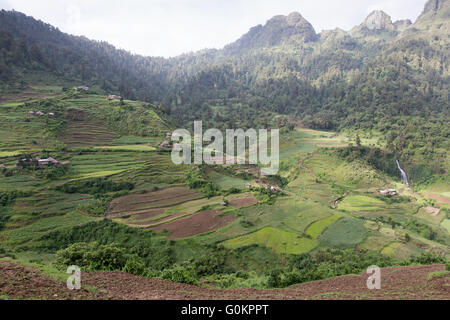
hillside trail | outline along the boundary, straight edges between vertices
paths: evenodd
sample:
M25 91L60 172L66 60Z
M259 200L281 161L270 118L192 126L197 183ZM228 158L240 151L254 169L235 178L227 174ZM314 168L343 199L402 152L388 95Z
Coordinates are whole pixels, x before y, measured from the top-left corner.
M312 174L313 176L317 178L317 176L313 170L305 166L303 163L308 159L315 155L318 152L314 152L307 155L300 161L298 165L302 168L306 170Z
M337 207L338 203L344 199L348 194L346 191L343 195L334 201L332 207L333 209L337 209Z

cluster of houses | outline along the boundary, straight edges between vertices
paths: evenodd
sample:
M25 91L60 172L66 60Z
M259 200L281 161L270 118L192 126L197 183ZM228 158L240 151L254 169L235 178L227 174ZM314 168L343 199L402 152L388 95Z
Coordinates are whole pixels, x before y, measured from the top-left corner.
M89 91L90 89L90 87L84 86L76 86L78 87L73 87L74 90L78 90Z
M108 98L110 100L115 100L123 98L121 96L113 95L109 95Z
M171 133L166 133L165 141L164 141L160 144L160 148L170 148L170 144L169 140L170 142L172 135Z
M27 158L21 159L16 163L16 167L23 166L21 167L28 166L36 166L40 167L47 166L58 166L62 163L58 161L51 157L45 159L41 159L38 157L34 158Z
M379 191L381 195L385 196L389 195L394 196L398 194L396 190L394 189L384 189L386 190L381 190Z
M30 111L29 110L28 115L33 116L43 117L42 116L54 117L56 115L52 112L51 112L47 114L44 113L40 111L36 112L32 111Z

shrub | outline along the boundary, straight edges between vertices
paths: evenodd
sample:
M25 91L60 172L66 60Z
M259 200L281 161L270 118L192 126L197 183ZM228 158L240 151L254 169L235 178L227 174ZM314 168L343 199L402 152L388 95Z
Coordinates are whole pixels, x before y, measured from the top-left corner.
M70 182L56 188L59 191L67 193L78 193L97 194L101 194L126 190L131 190L134 188L134 184L130 182L116 182L109 180L106 178L96 178L92 179L84 180L80 181Z
M122 270L124 272L136 275L141 275L139 276L147 275L146 270L145 264L136 257L134 256L133 256L127 260L125 265Z
M417 264L421 265L440 264L444 264L448 263L448 262L445 257L442 256L434 253L423 253L417 257L413 257L408 260L403 262L402 264L405 265L412 265Z
M197 282L196 273L193 267L191 266L182 266L176 265L169 269L165 269L162 273L162 277L163 279L175 282L190 284L196 284Z
M122 270L130 257L123 248L120 248L113 244L101 245L95 242L89 243L76 243L63 250L58 251L56 263L59 266L64 266L75 265L86 268L89 270L116 271Z

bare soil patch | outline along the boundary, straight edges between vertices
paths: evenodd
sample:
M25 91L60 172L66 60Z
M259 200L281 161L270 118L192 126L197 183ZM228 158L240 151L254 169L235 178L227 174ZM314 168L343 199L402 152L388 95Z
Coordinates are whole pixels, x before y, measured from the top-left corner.
M220 217L221 211L215 210L210 210L206 211L203 211L189 217L164 224L149 229L156 230L166 230L170 232L170 234L168 238L173 239L184 238L211 231L216 230L227 225L236 219L234 216L228 216Z
M258 200L253 197L247 197L249 198L244 198L232 200L229 201L229 204L234 207L239 208L250 206L254 204L258 203Z
M85 120L81 121L71 121L69 122L65 131L58 139L63 142L69 146L74 147L81 147L92 146L105 145L110 143L118 136L99 122Z
M144 300L283 300L386 300L450 300L450 276L448 275L427 280L427 276L432 272L440 271L445 269L444 265L417 266L385 268L381 270L381 290L368 290L366 284L368 275L364 272L359 275L352 275L301 284L283 289L266 290L252 289L221 289L200 287L196 286L171 282L159 279L144 278L120 272L106 272L82 273L82 287L81 291L71 291L67 289L65 283L54 280L43 274L37 269L10 262L0 261L0 294L11 299L91 299ZM98 289L95 293L85 290L83 285L87 285Z
M35 268L20 265L15 263L4 261L0 261L0 295L10 299L32 299L55 300L81 300L106 299L110 298L104 292L92 293L85 289L69 291L65 283L52 279Z
M428 213L432 216L436 216L439 215L440 211L440 209L432 207L426 207L425 209L427 213Z
M186 202L192 200L200 199L204 196L194 190L191 190L185 187L174 187L161 190L149 192L142 194L133 194L121 197L116 199L111 202L110 207L111 208L108 214L109 217L118 214L132 214L147 213L152 216L157 215L159 211L151 212L148 210L165 208Z
M185 212L181 212L179 213L173 214L165 216L164 217L148 221L143 220L137 221L139 222L133 221L132 222L131 220L130 225L144 226L148 226L157 224L164 223L164 221L169 222L167 221L172 220L178 217L181 217L187 214Z
M368 276L365 272L359 275L345 276L302 284L283 289L266 290L248 289L225 289L205 288L189 285L169 282L164 280L143 278L122 273L96 273L83 275L87 284L106 290L115 299L136 299L153 300L157 299L170 300L175 299L188 300L220 300L224 299L239 300L337 300L349 299L354 300L395 300L450 299L450 276L430 280L426 279L429 273L446 269L443 265L427 266L399 267L382 269L381 273L382 281L380 290L369 290L366 285Z
M450 198L442 197L444 196L440 196L433 194L429 194L429 193L425 195L433 199L443 203L450 204Z

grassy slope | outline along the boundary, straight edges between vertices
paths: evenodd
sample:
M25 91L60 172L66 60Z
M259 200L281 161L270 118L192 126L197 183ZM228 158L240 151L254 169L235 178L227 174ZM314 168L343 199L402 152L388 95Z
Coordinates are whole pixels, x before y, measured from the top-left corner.
M256 244L268 247L276 253L302 253L324 247L356 247L373 250L389 255L407 258L411 254L416 255L424 250L448 253L448 217L429 218L420 208L421 200L389 204L377 198L379 188L395 187L410 196L398 181L359 162L348 163L325 152L319 148L340 146L347 143L346 136L337 136L333 133L302 129L297 129L282 137L280 154L282 163L281 175L290 179L285 189L290 195L281 197L272 205L262 203L241 208L222 208L223 197L182 200L180 204L156 206L164 209L161 214L142 220L136 220L140 215L115 220L132 225L140 221L140 227L147 227L171 222L204 210L206 206L237 218L234 222L216 231L194 236L188 240L177 240L175 250L182 260L199 254L189 243L222 243L232 248ZM0 190L20 190L33 192L28 197L18 199L12 210L12 215L4 230L0 231L1 247L9 250L22 248L20 256L36 258L33 248L41 236L53 230L82 224L98 219L79 212L78 207L92 200L92 196L84 194L65 194L48 189L67 182L96 177L108 177L115 181L130 181L136 184L135 193L147 192L155 188L182 185L184 178L184 167L174 166L168 154L160 154L153 149L164 139L165 132L169 131L170 124L152 108L138 102L126 101L126 107L121 107L118 101L109 102L102 96L81 94L69 95L59 93L55 119L33 118L25 122L30 107L24 107L22 103L8 103L0 106L0 119L5 137L0 143L0 162L10 167L15 161L18 150L41 155L44 149L50 150L53 157L70 162L71 168L67 175L57 180L50 180L40 177L34 172L21 172L9 177L0 177ZM446 243L431 241L414 232L390 225L383 217L402 223L412 219L440 230ZM207 176L221 188L244 187L248 181L212 171ZM77 137L70 131L71 125L76 128L81 123L92 123L83 127L85 143L77 146ZM83 121L74 121L66 116L69 109L82 110L85 114ZM332 209L333 202L344 194L348 195L338 205L337 209ZM43 104L38 106L45 112L51 112L53 107ZM403 240L406 232L413 239L407 243ZM106 115L108 120L101 122L95 121ZM442 184L431 187L438 191L442 189ZM120 125L114 126L115 117L120 120ZM127 114L127 119L119 118L120 114ZM65 125L58 125L59 120L66 121ZM148 128L158 129L149 133ZM229 201L236 196L228 196Z

